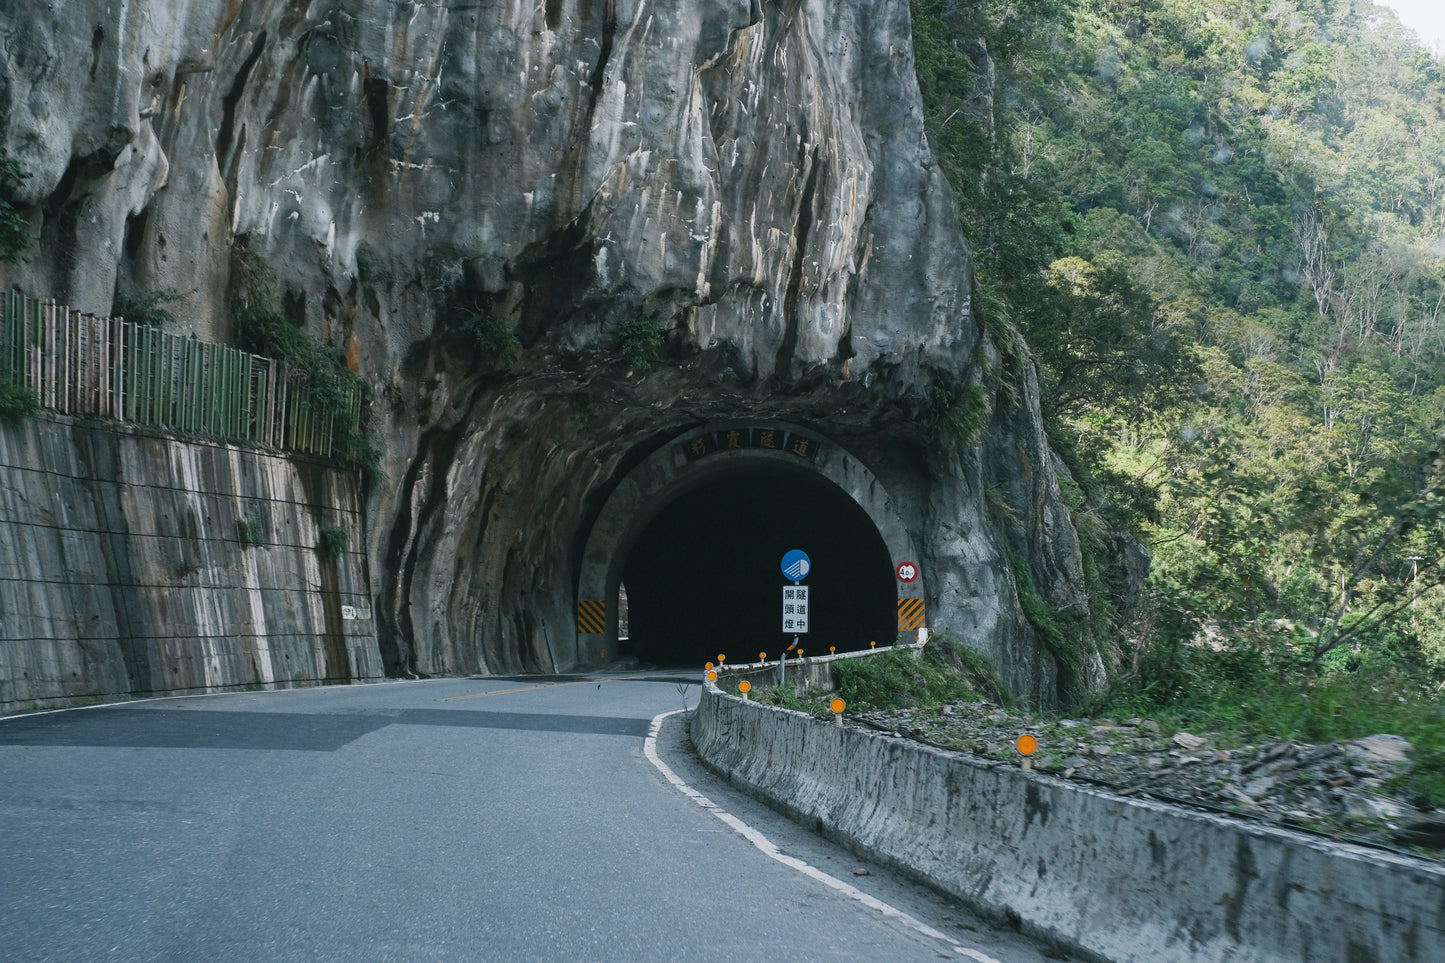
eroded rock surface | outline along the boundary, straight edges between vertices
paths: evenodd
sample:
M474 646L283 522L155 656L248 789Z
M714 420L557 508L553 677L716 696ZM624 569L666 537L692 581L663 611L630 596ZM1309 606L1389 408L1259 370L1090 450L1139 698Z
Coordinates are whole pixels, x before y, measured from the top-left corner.
M20 196L40 243L28 262L0 269L0 282L97 312L110 312L115 289L178 292L172 309L197 336L231 339L232 253L242 237L277 270L287 317L344 354L371 386L386 480L371 493L369 543L382 649L394 674L564 669L576 661L574 591L580 546L601 503L630 465L687 429L710 421L803 423L856 453L887 486L919 549L933 625L953 631L993 658L1018 692L1048 702L1100 682L1104 663L1091 641L1068 659L1046 649L1022 613L1011 555L1050 606L1081 621L1088 611L1076 534L1055 482L1060 469L1041 431L1035 381L1018 345L973 312L971 263L922 125L905 0L693 3L689 0L492 0L468 5L370 0L195 0L157 5L80 0L0 13L0 94L6 147L30 173ZM618 359L616 330L641 315L666 330L662 356L649 374ZM470 315L501 317L522 342L516 359L483 355L461 322ZM961 439L939 429L940 399L969 399L979 431Z

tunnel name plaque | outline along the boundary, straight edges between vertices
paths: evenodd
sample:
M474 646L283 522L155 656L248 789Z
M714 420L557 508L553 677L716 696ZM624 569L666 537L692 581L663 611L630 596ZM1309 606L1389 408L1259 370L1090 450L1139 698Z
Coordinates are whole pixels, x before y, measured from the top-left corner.
M810 462L815 461L825 446L816 439L797 432L780 429L748 427L702 432L679 445L689 463L713 454L751 450L772 450L802 458Z
M783 604L782 629L784 633L799 634L808 633L809 613L809 586L793 585L783 587Z

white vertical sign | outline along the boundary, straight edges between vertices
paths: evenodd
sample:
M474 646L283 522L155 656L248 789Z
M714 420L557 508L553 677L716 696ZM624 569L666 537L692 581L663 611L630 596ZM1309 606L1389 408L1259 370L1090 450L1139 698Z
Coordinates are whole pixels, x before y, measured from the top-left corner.
M800 634L808 632L809 610L809 587L800 585L793 585L783 587L783 599L782 632L792 634Z

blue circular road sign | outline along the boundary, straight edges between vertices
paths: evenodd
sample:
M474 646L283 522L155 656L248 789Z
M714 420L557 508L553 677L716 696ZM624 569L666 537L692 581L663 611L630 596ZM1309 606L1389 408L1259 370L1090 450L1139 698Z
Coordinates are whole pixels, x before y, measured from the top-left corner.
M806 553L800 550L795 549L787 552L782 558L781 569L786 578L795 581L799 581L807 576L811 568L810 558Z

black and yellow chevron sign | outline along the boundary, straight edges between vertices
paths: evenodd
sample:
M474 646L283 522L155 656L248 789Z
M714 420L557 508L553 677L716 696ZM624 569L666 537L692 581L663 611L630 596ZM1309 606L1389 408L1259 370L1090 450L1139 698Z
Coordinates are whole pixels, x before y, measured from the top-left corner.
M606 605L604 600L580 600L578 605L577 630L579 634L601 634L605 632L606 624Z
M925 601L920 598L899 598L898 603L898 631L913 631L923 625L925 620Z

